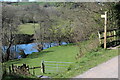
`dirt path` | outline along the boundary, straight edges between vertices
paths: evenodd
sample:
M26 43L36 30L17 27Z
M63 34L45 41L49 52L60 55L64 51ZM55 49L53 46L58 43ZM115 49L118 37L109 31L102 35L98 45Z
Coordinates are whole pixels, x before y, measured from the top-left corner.
M118 57L119 56L115 57L108 61L103 63L104 64L101 64L89 70L82 74L75 77L76 78L118 78ZM119 57L120 59L120 56Z

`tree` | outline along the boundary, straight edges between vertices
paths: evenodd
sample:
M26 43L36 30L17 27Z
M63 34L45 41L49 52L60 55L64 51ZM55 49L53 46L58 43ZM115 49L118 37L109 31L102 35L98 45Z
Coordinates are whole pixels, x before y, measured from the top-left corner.
M26 58L27 55L25 54L24 50L19 50L22 51L18 54L20 54L22 58Z
M16 13L17 11L17 9L15 7L6 5L3 5L2 8L3 8L2 15L2 24L3 30L2 28L3 32L3 38L2 43L3 41L3 46L7 46L5 57L5 59L3 60L8 61L10 58L10 49L15 39L14 35L12 34L15 34L17 30L17 25L18 27L19 21Z

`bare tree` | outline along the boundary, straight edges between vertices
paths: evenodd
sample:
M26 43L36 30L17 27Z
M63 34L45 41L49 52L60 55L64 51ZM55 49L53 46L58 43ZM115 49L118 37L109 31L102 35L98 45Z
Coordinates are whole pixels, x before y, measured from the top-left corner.
M3 38L4 36L3 41L3 46L7 46L5 58L5 61L8 61L10 58L10 49L15 39L14 35L17 30L17 27L19 23L18 22L18 17L17 17L15 12L18 10L16 8L12 6L4 5L3 8L2 15L3 13L2 18L2 22L3 26L2 24L3 28Z

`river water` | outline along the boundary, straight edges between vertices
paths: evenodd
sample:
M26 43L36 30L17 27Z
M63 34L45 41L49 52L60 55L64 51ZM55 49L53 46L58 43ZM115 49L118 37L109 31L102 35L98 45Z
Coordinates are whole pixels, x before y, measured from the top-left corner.
M20 58L22 57L18 54L22 51L19 50L23 50L25 54L30 54L34 52L38 52L37 48L36 50L37 43L31 43L29 44L25 44L13 45L11 48L11 53L16 56L14 57L16 58ZM43 49L46 49L51 47L56 46L59 44L57 43L44 43ZM3 52L5 53L7 48L7 46L3 46L5 47L2 47ZM66 45L67 43L66 42L62 42L61 45ZM15 53L16 54L14 54L14 53Z

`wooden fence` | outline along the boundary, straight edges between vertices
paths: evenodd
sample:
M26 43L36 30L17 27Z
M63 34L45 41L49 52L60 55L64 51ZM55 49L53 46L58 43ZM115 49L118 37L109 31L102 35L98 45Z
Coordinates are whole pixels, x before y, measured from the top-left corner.
M29 65L25 64L20 65L22 66L18 66L14 64L13 64L7 67L6 66L5 64L4 67L4 72L8 73L9 74L13 73L11 74L15 73L16 74L28 75L26 76L35 75L35 69L39 69L40 73L45 73L45 69L44 71L45 67L43 61L42 61L40 65L40 66L33 67L29 67ZM30 68L32 71L30 73Z
M115 29L111 29L107 30L106 37L106 43L107 47L114 46L116 46L120 44L120 37L119 39L120 35L120 29L118 28L113 28ZM99 41L102 47L103 47L104 43L104 31L100 30L102 31L98 31Z
M35 69L37 69L41 72L40 73L44 74L45 73L51 73L64 72L66 70L67 70L71 63L74 63L72 62L63 62L49 61L41 61L41 62L40 66L33 67L29 67L29 65L25 64L20 65L22 66L18 66L14 64L13 64L7 67L4 65L5 72L11 74L11 73L14 74L12 73L16 74L20 74L29 76L32 75L36 75Z

